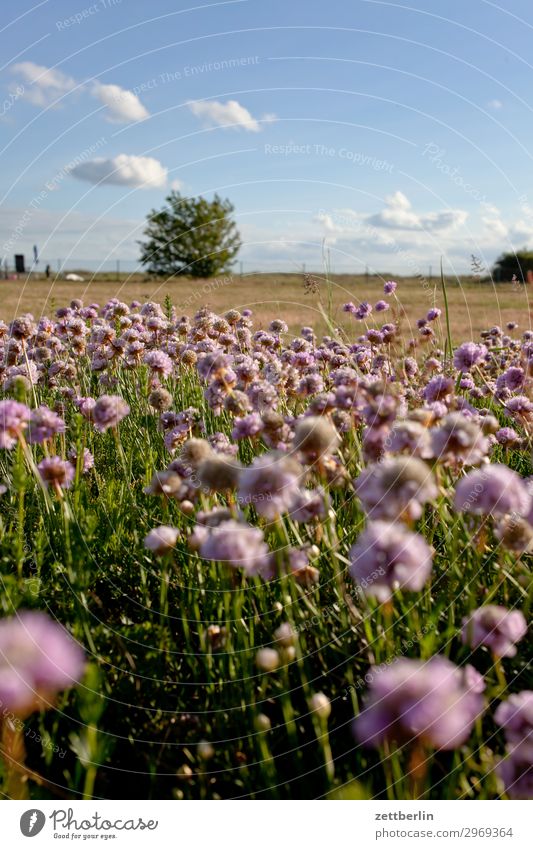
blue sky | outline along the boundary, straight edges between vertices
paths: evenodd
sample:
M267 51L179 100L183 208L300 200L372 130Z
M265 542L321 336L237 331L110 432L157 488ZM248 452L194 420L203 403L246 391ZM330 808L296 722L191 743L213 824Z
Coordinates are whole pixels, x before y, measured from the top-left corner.
M39 246L42 261L95 268L121 261L124 268L134 268L146 213L162 205L171 187L192 195L219 193L232 199L244 243L240 257L246 270L321 269L325 252L332 269L426 273L429 265L436 269L442 256L449 271L468 271L472 253L488 266L501 251L533 245L533 59L531 53L533 14L530 0L461 0L414 0L406 3L371 0L332 0L328 3L246 0L216 3L122 0L48 0L34 4L22 0L3 13L0 130L2 173L0 216L0 259Z

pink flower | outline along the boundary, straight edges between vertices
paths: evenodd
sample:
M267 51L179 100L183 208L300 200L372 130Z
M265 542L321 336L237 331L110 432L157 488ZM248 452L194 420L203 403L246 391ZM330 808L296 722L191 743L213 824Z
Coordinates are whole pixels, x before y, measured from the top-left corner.
M26 715L52 699L57 692L74 684L82 675L85 663L83 652L66 631L42 612L22 611L14 616L0 621L0 702L3 707L19 715Z
M477 648L482 645L489 647L493 654L498 657L514 657L516 653L515 643L521 640L527 632L527 623L522 613L518 610L510 611L503 606L493 605L486 605L479 608L463 620L462 642L473 648Z
M389 601L396 589L421 590L431 576L432 562L432 551L422 536L406 529L404 525L380 521L370 522L349 552L351 564L349 570L352 577L361 587L367 596L374 596L381 602Z
M97 401L92 411L92 415L95 427L98 431L103 432L112 427L117 427L120 421L129 414L130 410L129 406L121 397L112 395L102 395Z
M66 489L70 487L74 478L75 470L72 464L58 456L44 458L37 467L42 480L46 487L51 486L55 489Z
M178 538L178 530L170 526L163 525L151 530L145 538L144 543L145 547L159 556L163 555L174 549Z
M369 675L371 681L365 707L355 721L356 734L361 743L376 747L386 740L402 743L417 739L437 749L446 750L459 748L467 739L474 723L483 710L483 678L472 666L459 668L446 658L437 655L426 661L407 659L398 659L385 668L379 666L371 668Z
M484 515L499 516L511 513L522 515L527 514L531 504L531 497L522 478L515 472L502 464L491 464L485 466L481 469L470 472L460 480L456 487L454 501L455 509L462 512Z
M19 436L26 427L30 417L31 411L26 405L10 400L2 400L0 403L0 448L11 450L17 443Z

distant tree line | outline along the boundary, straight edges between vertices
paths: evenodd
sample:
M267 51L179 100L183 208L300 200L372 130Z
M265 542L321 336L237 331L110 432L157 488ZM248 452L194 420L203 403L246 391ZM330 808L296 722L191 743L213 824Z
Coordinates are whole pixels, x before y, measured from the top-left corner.
M528 271L533 271L533 251L529 251L525 249L517 252L504 252L496 261L493 270L493 279L498 282L508 282L516 278L520 282L526 282Z

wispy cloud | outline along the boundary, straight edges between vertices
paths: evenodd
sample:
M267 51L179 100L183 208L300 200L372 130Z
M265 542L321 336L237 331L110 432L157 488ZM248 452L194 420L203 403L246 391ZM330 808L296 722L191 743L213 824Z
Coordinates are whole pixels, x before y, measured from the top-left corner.
M138 97L131 91L114 84L103 84L98 82L93 86L91 94L107 107L106 114L106 119L111 123L120 124L141 121L149 117L149 113Z
M124 154L120 154L113 158L97 158L79 164L72 169L71 174L81 180L94 184L110 184L147 189L166 186L168 170L156 158Z
M76 87L76 81L71 77L56 69L52 69L28 61L13 65L10 70L12 74L25 83L24 92L22 96L34 105L41 107L47 107L56 100Z
M387 228L397 230L422 231L427 232L448 230L463 225L469 215L464 211L454 209L420 214L415 212L409 200L400 190L385 198L386 205L383 210L367 219L368 223L376 227Z
M265 115L260 119L254 118L250 112L236 100L229 100L225 103L218 101L191 101L187 104L191 112L208 126L217 126L245 130L256 133L262 131L262 123L275 121L276 116L270 113Z
M134 92L117 85L98 82L91 84L78 83L75 79L58 70L30 62L22 62L14 65L9 69L18 82L24 84L22 97L36 106L43 108L49 106L57 100L77 87L81 91L88 91L105 106L105 117L110 123L123 124L141 121L149 117L149 112Z

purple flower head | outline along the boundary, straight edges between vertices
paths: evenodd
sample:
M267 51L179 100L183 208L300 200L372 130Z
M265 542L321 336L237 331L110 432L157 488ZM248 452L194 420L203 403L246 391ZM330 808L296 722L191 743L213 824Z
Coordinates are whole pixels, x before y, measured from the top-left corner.
M423 459L431 458L432 454L428 429L421 423L417 421L408 419L395 422L390 435L388 450L393 454L408 453L406 454Z
M0 448L11 450L15 446L20 435L26 427L30 417L31 413L30 409L24 404L10 400L2 400L0 403Z
M512 695L498 706L494 716L496 723L503 728L507 742L514 745L525 743L533 746L533 691L525 691Z
M508 747L506 757L499 763L497 771L504 784L505 791L511 800L531 800L533 796L533 743Z
M423 398L429 403L447 398L454 391L454 380L443 375L437 375L430 379L430 380L422 392Z
M519 396L515 396L506 401L505 408L507 413L521 422L530 422L533 417L533 403L525 396L521 395Z
M232 431L232 438L237 441L257 435L262 431L264 426L260 414L256 412L254 412L242 417L236 418L234 421L234 425Z
M430 577L432 565L432 551L422 536L406 529L404 525L380 521L370 522L351 549L349 555L351 563L349 570L352 577L361 587L366 595L375 597L381 602L387 602L397 588L418 591L424 586Z
M389 295L395 292L397 288L397 284L396 282L391 280L392 281L387 281L384 285L383 289L385 295Z
M151 530L144 539L144 547L153 552L158 556L162 556L175 548L178 536L178 530L170 526L162 525Z
M90 397L79 397L74 402L80 413L85 419L91 421L93 415L93 411L96 404L96 400Z
M65 432L65 422L53 411L43 405L31 412L28 433L28 441L32 444L36 444L43 443L49 440L57 434Z
M355 314L357 310L357 307L352 302L348 302L344 304L343 305L342 310L348 313Z
M475 649L483 645L489 647L493 654L498 657L514 657L516 653L515 643L521 640L527 632L527 623L522 613L516 610L510 611L504 607L496 605L486 605L479 608L463 619L462 642Z
M478 465L486 458L490 445L489 441L477 424L462 413L457 412L446 415L439 427L431 429L431 437L433 456L441 463L452 466L459 465Z
M485 345L477 344L473 342L465 342L455 351L453 361L455 367L460 371L470 371L472 367L482 361L485 357L487 353L487 349Z
M503 446L507 446L511 445L515 443L520 439L519 435L513 428L509 427L503 427L498 430L495 434L496 441Z
M83 458L81 464L81 473L86 474L90 469L94 467L94 458L90 451L85 447L83 450ZM72 447L68 453L68 458L75 470L77 465L78 455L76 448Z
M512 393L523 387L525 380L524 369L517 367L511 367L503 373L497 381L497 386L501 377L501 379L506 388L508 388Z
M48 703L61 690L74 684L82 675L85 663L83 652L64 629L42 612L22 611L15 616L0 621L0 701L3 707L20 716L24 716Z
M242 505L253 504L258 514L269 520L273 520L278 516L289 511L299 492L299 484L304 470L294 458L280 452L272 451L257 457L253 460L252 464L241 470L238 491L238 502Z
M462 512L484 515L499 516L511 513L521 515L527 514L531 504L531 497L523 480L517 473L502 464L489 464L478 470L469 472L456 486L454 501L455 509Z
M368 302L362 302L357 308L355 313L355 317L360 320L364 320L371 314L372 310L372 305Z
M438 655L427 661L400 659L387 666L371 668L369 690L364 709L356 719L355 726L356 735L361 743L375 747L387 740L403 743L418 740L437 749L443 750L456 749L466 741L477 718L483 711L483 678L471 667L459 668L446 658Z
M401 457L383 460L364 469L359 476L355 484L356 491L369 518L395 520L399 519L416 520L421 516L424 504L436 498L438 492L431 469L421 460L415 457Z
M92 412L93 419L95 427L99 432L104 432L111 427L117 427L120 421L129 414L130 410L129 406L121 397L113 395L102 395L96 402Z
M200 553L203 558L218 561L236 568L243 568L248 575L261 575L265 577L270 577L272 572L272 559L268 547L263 538L263 532L259 529L238 522L232 519L212 528L200 547Z
M290 516L293 521L305 524L319 518L324 518L326 514L325 496L322 489L311 490L309 489L302 489L297 492L291 504L290 511Z
M438 307L434 307L429 309L426 316L427 320L431 322L432 321L436 320L441 314L441 309L437 308Z
M380 300L376 303L374 308L376 312L380 312L385 311L389 309L389 303L384 300Z
M157 350L155 351L151 351L144 356L144 361L149 367L153 373L161 377L166 378L172 373L173 363L170 357L163 351Z
M51 486L55 489L65 489L70 487L74 478L75 470L72 464L68 461L64 460L58 456L44 458L37 467L41 478L46 487Z

